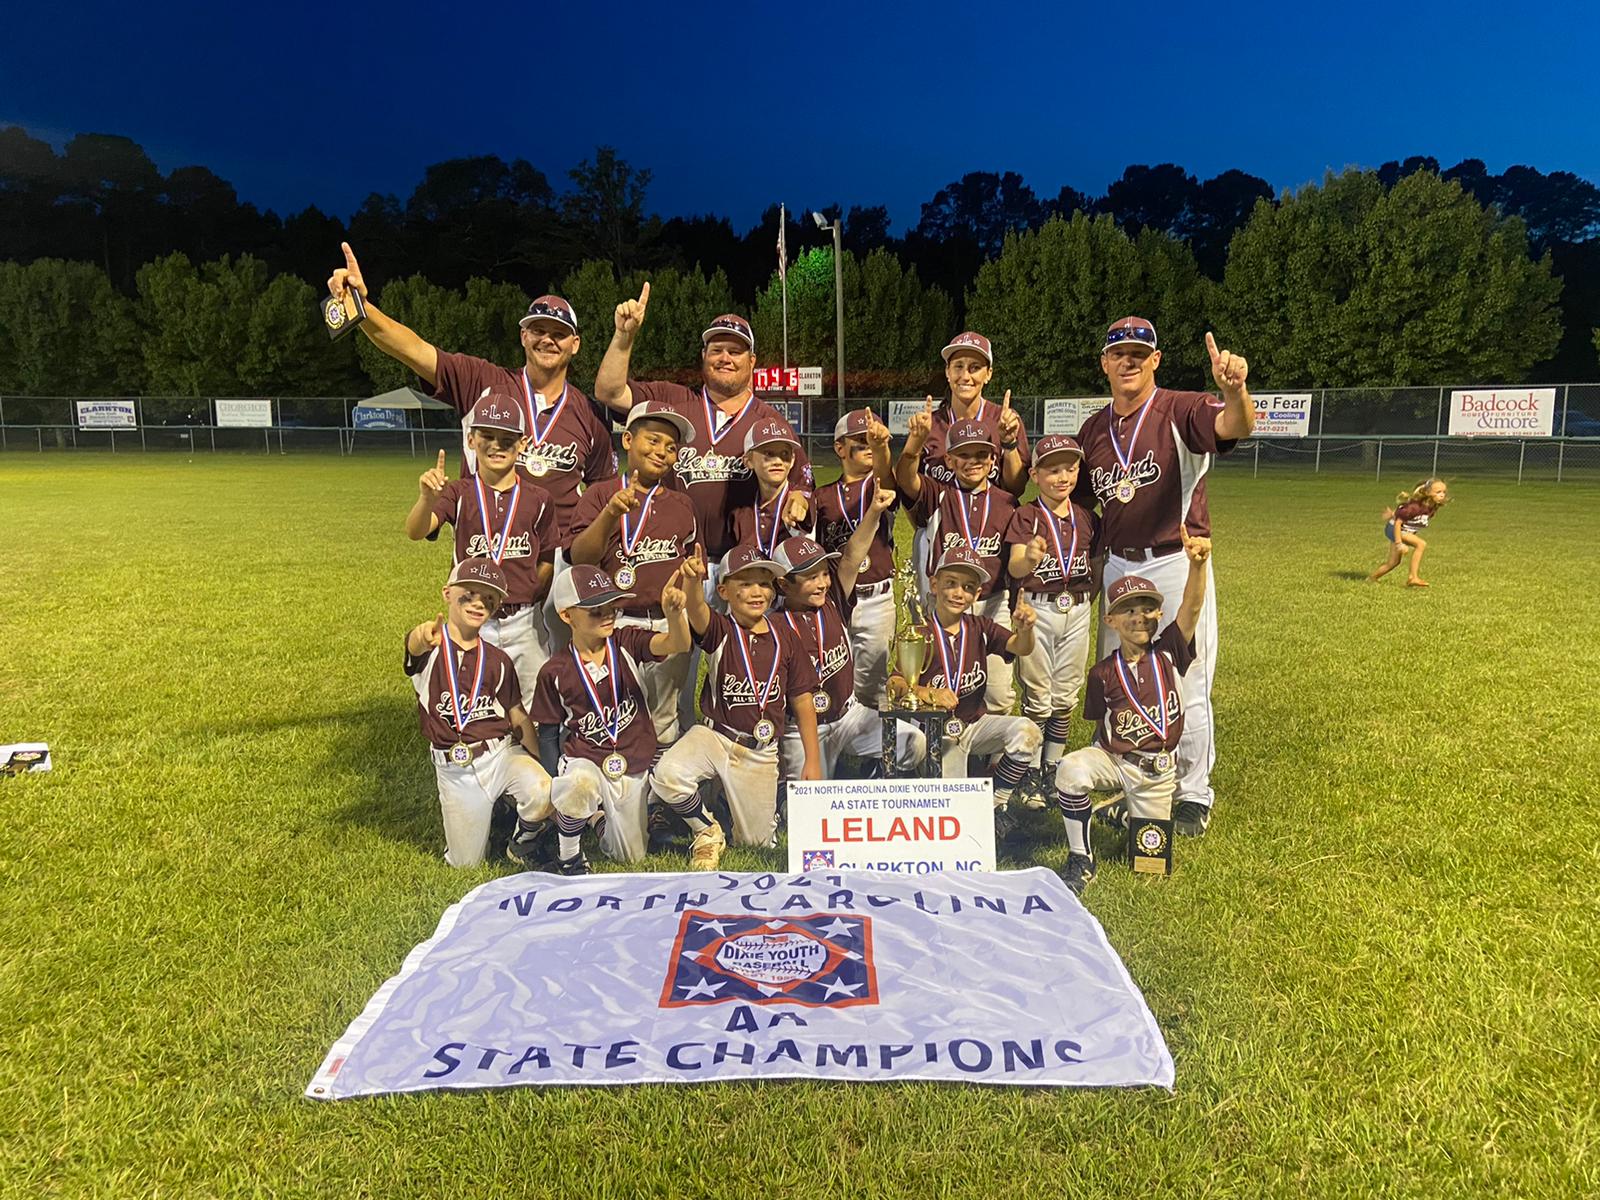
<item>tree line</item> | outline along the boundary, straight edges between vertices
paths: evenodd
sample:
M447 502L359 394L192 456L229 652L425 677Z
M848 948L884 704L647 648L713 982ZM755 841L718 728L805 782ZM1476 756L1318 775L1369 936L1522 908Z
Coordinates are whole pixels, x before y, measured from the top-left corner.
M938 349L959 326L983 329L998 347L997 383L1023 394L1097 390L1094 334L1115 314L1143 311L1161 328L1171 382L1202 380L1201 334L1209 327L1251 353L1254 376L1268 386L1342 386L1597 377L1594 327L1600 324L1600 188L1569 174L1513 167L1495 176L1474 159L1447 169L1417 157L1372 171L1348 170L1276 198L1264 181L1236 170L1202 182L1175 165L1132 166L1098 198L1065 188L1044 199L1014 173L973 172L939 190L903 237L890 237L886 209L823 207L825 216L842 215L847 384L851 394L913 393L939 387ZM609 338L609 309L652 279L652 319L633 359L641 373L691 372L704 317L728 309L751 314L763 363L777 363L782 345L776 205L742 236L721 216L659 218L646 210L650 174L604 147L570 171L562 193L532 164L483 156L432 165L407 200L373 194L346 223L311 208L285 218L255 209L204 167L183 167L163 175L131 140L79 134L60 152L13 126L0 131L0 387L33 394L343 395L401 385L404 372L357 336L331 346L321 332L314 304L343 239L355 244L380 305L441 346L517 361L516 322L531 296L557 290L575 304L586 336L574 376L587 383ZM833 367L835 319L832 250L806 221L789 220L789 361Z

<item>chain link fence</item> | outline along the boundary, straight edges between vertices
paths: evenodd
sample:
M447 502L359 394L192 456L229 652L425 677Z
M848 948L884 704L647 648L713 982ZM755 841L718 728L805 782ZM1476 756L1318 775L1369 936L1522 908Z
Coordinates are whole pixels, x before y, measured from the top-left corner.
M1398 485L1436 474L1569 483L1600 483L1600 383L1555 384L1553 436L1451 436L1448 409L1457 385L1379 389L1310 389L1298 393L1305 411L1296 428L1300 436L1257 436L1217 461L1218 471L1263 475L1312 473L1393 479ZM0 395L0 451L46 453L73 450L131 453L171 451L428 455L459 444L459 426L453 413L441 410L405 410L406 428L380 429L360 427L354 413L362 397L36 397ZM802 433L813 461L823 469L835 463L831 432L842 406L836 398L769 397ZM1105 398L1025 397L1012 400L1033 439L1055 422L1063 432L1076 432L1078 418ZM924 403L921 397L862 397L841 402L844 410L868 404L901 433L905 414ZM246 427L219 421L224 409L243 404L265 423ZM105 419L126 420L122 427L85 427L78 405L93 404Z

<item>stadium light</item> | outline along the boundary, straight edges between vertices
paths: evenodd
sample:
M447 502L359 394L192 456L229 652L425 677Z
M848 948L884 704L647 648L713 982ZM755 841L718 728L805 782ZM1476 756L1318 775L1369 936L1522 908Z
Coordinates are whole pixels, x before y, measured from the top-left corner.
M833 237L836 296L836 365L837 397L840 402L840 413L843 414L844 386L844 323L842 289L842 273L841 222L837 217L830 224L820 212L813 211L811 215L818 229L824 231L831 229Z

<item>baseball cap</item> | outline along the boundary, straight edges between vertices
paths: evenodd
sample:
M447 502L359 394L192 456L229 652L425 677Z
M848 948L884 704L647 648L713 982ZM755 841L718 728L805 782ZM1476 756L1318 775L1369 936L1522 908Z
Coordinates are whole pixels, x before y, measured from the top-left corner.
M720 561L720 576L724 581L735 574L748 569L758 569L766 571L775 578L786 573L786 569L781 565L766 558L757 546L745 544L736 547L726 553Z
M965 570L978 578L981 583L987 583L992 577L991 573L979 557L967 546L958 544L947 549L938 561L935 572L947 569Z
M733 336L745 342L752 353L755 349L753 333L749 324L744 318L734 314L724 314L714 319L702 333L702 343L704 347L715 336Z
M565 571L555 580L550 593L552 606L558 612L574 607L585 608L596 608L632 597L636 594L619 589L607 572L593 565L577 564Z
M1140 317L1128 316L1117 321L1110 326L1106 334L1103 349L1107 350L1118 344L1131 342L1144 345L1152 350L1157 349L1157 337L1155 327L1147 320Z
M993 356L990 340L982 334L971 331L966 331L957 335L941 351L941 356L946 363L956 351L969 350L978 353L992 366Z
M694 432L692 424L687 417L673 408L659 401L636 402L630 409L624 426L631 430L636 422L648 419L661 421L672 425L677 432L679 444L686 444L693 440Z
M796 536L787 539L774 550L773 559L783 570L784 575L805 574L824 562L842 557L839 552L828 552L813 539L803 536Z
M511 432L523 437L527 433L525 412L519 400L504 393L491 393L480 398L474 408L470 425L474 429L490 429Z
M1076 440L1069 435L1051 434L1043 437L1033 445L1031 465L1038 466L1048 457L1064 454L1070 454L1081 460L1083 456L1082 449Z
M1105 609L1107 613L1115 612L1123 603L1136 598L1154 598L1159 606L1162 599L1161 593L1154 583L1147 579L1136 575L1126 575L1113 584L1107 594Z
M787 421L780 417L773 416L758 421L747 431L743 448L746 453L758 447L772 443L783 442L799 448L800 443L792 428Z
M507 584L504 572L488 557L473 557L457 561L448 579L447 586L461 586L476 590L480 589L495 591L503 598L507 595Z
M836 422L834 436L836 440L852 436L865 436L871 424L873 413L869 408L861 408L842 415Z
M578 332L577 319L572 305L562 297L551 295L544 295L533 301L530 305L526 316L519 321L519 326L524 328L537 319L550 319L565 325L574 333Z
M995 445L995 437L988 427L976 421L970 420L963 420L951 428L947 437L946 446L947 451L971 444L983 444L993 449Z

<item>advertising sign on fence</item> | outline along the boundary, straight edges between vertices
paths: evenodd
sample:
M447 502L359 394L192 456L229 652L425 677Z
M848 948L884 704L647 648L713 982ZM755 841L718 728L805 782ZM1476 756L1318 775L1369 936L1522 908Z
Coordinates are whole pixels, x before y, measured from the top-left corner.
M822 395L822 367L799 367L798 385L799 389L798 394L803 397Z
M403 430L408 427L405 410L399 408L358 406L353 409L353 425L356 430Z
M1111 402L1108 398L1052 398L1044 401L1043 434L1064 434L1076 436L1084 421Z
M115 429L132 429L137 427L135 400L95 400L76 402L78 428L88 430Z
M1252 394L1255 411L1254 437L1305 437L1309 433L1312 393L1277 394Z
M1448 432L1451 436L1478 436L1547 437L1553 434L1556 397L1556 388L1508 388L1451 392Z
M781 415L787 421L797 434L802 434L806 431L804 427L805 405L800 400L768 400L767 403Z
M909 420L912 414L925 408L925 400L890 400L888 406L887 424L892 434L903 437L907 434Z
M788 793L789 871L794 872L841 869L883 871L914 875L996 870L992 780L904 778L867 781L790 781Z
M255 428L266 428L272 425L272 408L270 399L216 399L214 403L216 412L216 425L220 428L240 427Z

